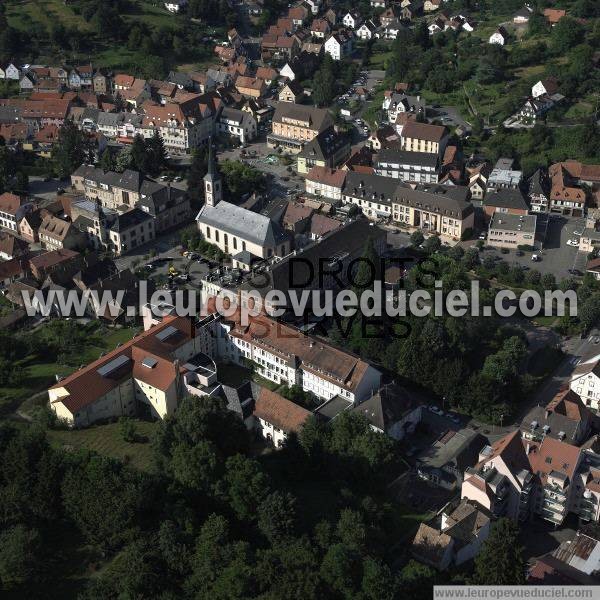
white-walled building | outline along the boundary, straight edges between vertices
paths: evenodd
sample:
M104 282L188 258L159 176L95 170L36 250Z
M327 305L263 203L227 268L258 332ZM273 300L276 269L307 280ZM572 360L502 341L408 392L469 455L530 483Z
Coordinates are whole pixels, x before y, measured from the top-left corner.
M600 353L578 364L571 377L570 388L580 396L584 404L593 410L598 411L600 407Z

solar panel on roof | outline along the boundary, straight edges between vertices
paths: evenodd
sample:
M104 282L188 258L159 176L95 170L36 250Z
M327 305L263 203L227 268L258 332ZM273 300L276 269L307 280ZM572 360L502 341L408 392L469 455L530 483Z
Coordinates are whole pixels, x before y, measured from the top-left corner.
M163 330L161 331L156 334L156 338L161 341L165 340L174 334L178 332L178 329L172 326L168 326Z
M99 375L104 377L114 371L123 366L129 362L129 357L125 355L121 355L116 358L102 366L96 371Z

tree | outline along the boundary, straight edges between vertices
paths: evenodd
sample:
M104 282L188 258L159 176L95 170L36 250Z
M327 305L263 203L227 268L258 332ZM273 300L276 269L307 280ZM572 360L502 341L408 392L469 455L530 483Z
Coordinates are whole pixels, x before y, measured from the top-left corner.
M578 312L578 317L584 332L588 332L589 331L600 322L600 293L595 293L586 299L580 304Z
M104 172L111 172L116 171L117 167L116 160L111 150L107 147L101 156L100 161L100 166Z
M207 172L207 153L204 148L195 148L192 153L191 163L187 174L188 190L188 195L191 201L195 203L198 206L204 199L204 192L203 179Z
M424 243L424 248L428 254L432 254L440 250L441 246L441 241L439 236L433 235L428 238Z
M257 511L258 515L258 525L260 530L271 543L275 544L293 536L296 526L296 503L295 499L291 494L275 491L267 496L258 507Z
M159 133L155 130L154 135L146 141L146 146L147 158L146 165L147 171L149 175L154 176L158 175L164 167L166 163L166 153L163 140Z
M57 141L54 145L52 151L52 158L55 164L57 173L60 178L65 178L71 175L84 161L86 157L88 146L85 136L76 126L71 119L67 119L60 129Z
M143 173L147 173L148 163L148 157L145 140L140 134L136 134L132 143L130 151L132 166L137 170Z
M552 28L551 33L551 41L553 50L559 55L567 52L573 47L577 45L583 37L584 29L580 23L569 16L565 16L558 21Z
M329 106L332 102L335 95L335 80L333 59L328 55L326 55L319 70L315 74L313 80L313 100L317 106Z
M20 524L13 527L6 529L0 533L0 587L5 591L27 582L31 583L40 577L40 566L39 562L40 540L37 530L28 528Z
M501 518L493 524L490 534L475 559L475 568L472 583L476 585L521 585L525 583L525 565L522 553L523 549L519 542L519 531L517 526L511 519Z
M420 230L416 230L411 234L410 238L410 242L413 247L417 247L423 244L425 238L423 234Z

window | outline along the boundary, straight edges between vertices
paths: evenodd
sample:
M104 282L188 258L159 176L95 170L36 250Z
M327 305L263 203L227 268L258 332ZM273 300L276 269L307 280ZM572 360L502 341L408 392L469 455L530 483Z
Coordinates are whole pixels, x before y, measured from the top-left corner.
M210 227L207 227L206 230L206 238L209 239L211 238L211 232Z

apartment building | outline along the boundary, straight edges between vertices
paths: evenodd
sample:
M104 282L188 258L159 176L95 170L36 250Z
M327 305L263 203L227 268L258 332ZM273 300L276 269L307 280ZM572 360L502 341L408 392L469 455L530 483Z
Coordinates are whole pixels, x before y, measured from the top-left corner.
M570 511L584 518L597 520L599 514L597 508L600 491L597 487L599 474L600 458L590 447L580 448L540 432L537 436L523 434L517 430L500 439L491 446L486 446L480 454L478 463L472 468L467 469L460 496L477 502L492 512L496 517L503 516L522 521L534 514L557 525L561 525ZM536 423L530 426L536 430Z
M550 166L548 172L551 181L550 200L550 211L556 213L574 216L583 216L585 210L586 198L586 194L585 190L579 187L581 183L590 184L589 179L581 180L582 173L581 164L574 161L567 161L563 163L557 163Z
M392 216L393 220L411 229L419 229L426 233L439 234L455 241L459 241L465 231L474 227L474 209L472 204L468 201L470 192L467 188L460 186L420 185L415 188L398 186L395 196L392 201Z
M48 390L49 406L61 420L73 427L87 426L97 421L127 415L138 414L145 411L151 416L162 419L174 413L178 403L187 392L183 379L185 374L196 371L192 358L202 350L202 337L196 334L194 323L189 318L168 316L161 322L109 353L58 382Z
M411 152L402 150L390 149L381 149L374 162L374 170L375 174L385 177L390 177L408 182L425 183L437 183L439 178L439 160L438 155L426 152Z
M223 320L224 335L221 350L223 356L232 361L242 365L247 359L256 364L259 375L276 383L283 383L290 386L296 385L324 400L339 396L358 404L380 388L381 373L358 357L343 351L319 339L308 336L293 327L278 322L265 315L251 318L247 327L236 321Z
M530 205L533 212L548 212L550 206L551 188L551 183L548 174L545 170L540 168L532 175L529 181L529 189L528 187Z
M399 183L397 179L354 171L348 171L346 177L342 195L342 200L345 205L351 203L357 205L365 216L374 220L384 217L390 217L392 214L392 203Z
M158 233L163 232L186 222L190 215L190 202L184 191L149 179L139 172L127 169L122 173L107 171L88 165L81 165L71 176L71 183L74 190L84 193L86 198L94 202L98 202L102 207L118 213L124 213L134 208L138 208L155 219L153 229Z
M410 152L424 152L437 155L442 159L448 140L448 134L446 128L442 126L426 124L415 121L409 121L402 127L401 144L401 149Z
M333 120L328 110L309 106L300 105L284 102L278 102L276 107L272 122L272 131L267 137L268 147L276 147L280 146L292 152L300 152L305 144L313 139L322 132L333 128Z

